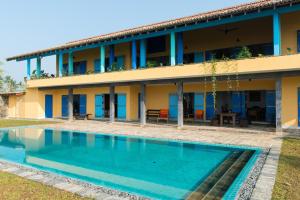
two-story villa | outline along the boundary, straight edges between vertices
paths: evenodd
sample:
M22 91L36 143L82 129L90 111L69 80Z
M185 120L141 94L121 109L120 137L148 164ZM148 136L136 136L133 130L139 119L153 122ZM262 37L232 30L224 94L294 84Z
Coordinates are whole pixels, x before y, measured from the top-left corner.
M241 118L246 119L252 122L274 124L278 128L297 128L300 124L300 53L300 0L262 0L237 6L130 29L71 42L58 46L8 58L7 60L25 61L27 68L27 85L26 94L19 96L9 96L9 117L32 118L37 119L63 117L72 119L74 115L81 115L90 114L89 118L98 119L108 118L111 122L117 120L139 121L143 126L146 122L146 116L147 110L165 110L170 121L177 122L179 127L183 126L185 119L194 118L195 122L212 120L222 112L235 113ZM48 76L42 73L42 59L48 56L57 56L56 75ZM36 66L31 66L32 59L36 59Z

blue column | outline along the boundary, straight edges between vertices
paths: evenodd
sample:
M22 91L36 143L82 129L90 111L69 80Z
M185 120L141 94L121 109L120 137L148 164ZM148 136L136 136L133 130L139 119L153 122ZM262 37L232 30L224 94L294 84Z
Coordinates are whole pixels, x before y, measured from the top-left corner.
M31 72L31 60L29 59L27 59L27 80L30 80Z
M132 43L132 47L131 49L132 53L131 51L132 58L131 56L132 65L132 69L136 69L137 66L136 61L136 40L133 40Z
M58 68L59 72L59 77L62 77L63 73L63 53L61 52L60 51L58 60L59 70Z
M73 52L69 52L68 63L68 75L73 75Z
M181 32L179 33L177 33L177 64L183 64L184 49L183 42L183 33Z
M142 68L146 67L146 39L142 39L141 41L140 39L140 67Z
M110 45L110 50L109 54L110 52L109 59L109 65L111 71L112 69L112 65L114 62L115 58L114 45Z
M105 72L105 46L101 46L100 49L100 72L103 73Z
M280 17L279 13L275 12L277 13L274 13L273 18L273 38L274 52L274 56L278 56L281 55L281 28Z
M170 37L170 60L171 66L175 66L176 64L176 45L175 32L171 32Z
M40 78L41 70L41 57L38 57L37 60L36 74L37 78Z

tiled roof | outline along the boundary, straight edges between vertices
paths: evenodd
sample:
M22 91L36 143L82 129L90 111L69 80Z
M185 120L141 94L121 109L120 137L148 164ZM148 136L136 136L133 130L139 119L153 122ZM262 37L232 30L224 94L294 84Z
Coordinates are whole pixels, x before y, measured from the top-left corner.
M124 30L120 31L88 38L74 41L58 46L29 53L18 55L13 57L7 58L8 62L10 60L20 59L33 56L38 56L48 52L66 49L76 47L83 45L90 44L103 41L132 35L142 33L149 32L186 24L197 22L201 22L231 15L236 15L240 13L249 12L259 9L264 9L271 8L275 6L282 6L300 2L300 0L258 0L256 1L226 8L208 12L198 14L190 16L162 22Z

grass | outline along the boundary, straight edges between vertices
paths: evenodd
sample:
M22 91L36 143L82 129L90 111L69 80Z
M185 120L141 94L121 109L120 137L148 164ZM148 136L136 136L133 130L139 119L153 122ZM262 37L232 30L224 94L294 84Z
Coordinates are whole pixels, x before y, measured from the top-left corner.
M273 192L272 199L275 200L293 200L300 199L300 138L285 138L283 141L279 162L277 174L276 181Z
M18 176L0 171L0 199L11 200L29 199L32 200L47 200L51 199L60 200L75 200L84 199L77 195L48 186L34 181L28 180ZM26 120L14 120L6 119L4 120L0 120L0 128L7 127L34 125L44 124L57 123L55 122L48 121Z
M7 119L1 119L0 122L0 128L8 127L21 126L34 125L49 124L58 123L54 121L38 120L23 120Z

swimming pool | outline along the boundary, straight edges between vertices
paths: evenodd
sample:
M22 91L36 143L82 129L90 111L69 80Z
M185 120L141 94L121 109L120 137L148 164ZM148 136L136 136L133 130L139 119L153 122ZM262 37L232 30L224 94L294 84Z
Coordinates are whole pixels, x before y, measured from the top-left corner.
M29 127L22 128L0 129L0 159L17 163L56 173L114 189L156 199L200 199L204 197L219 197L230 198L234 197L261 150L257 149L218 145L212 145L187 142L170 141L153 139L80 132L61 130L45 129Z

